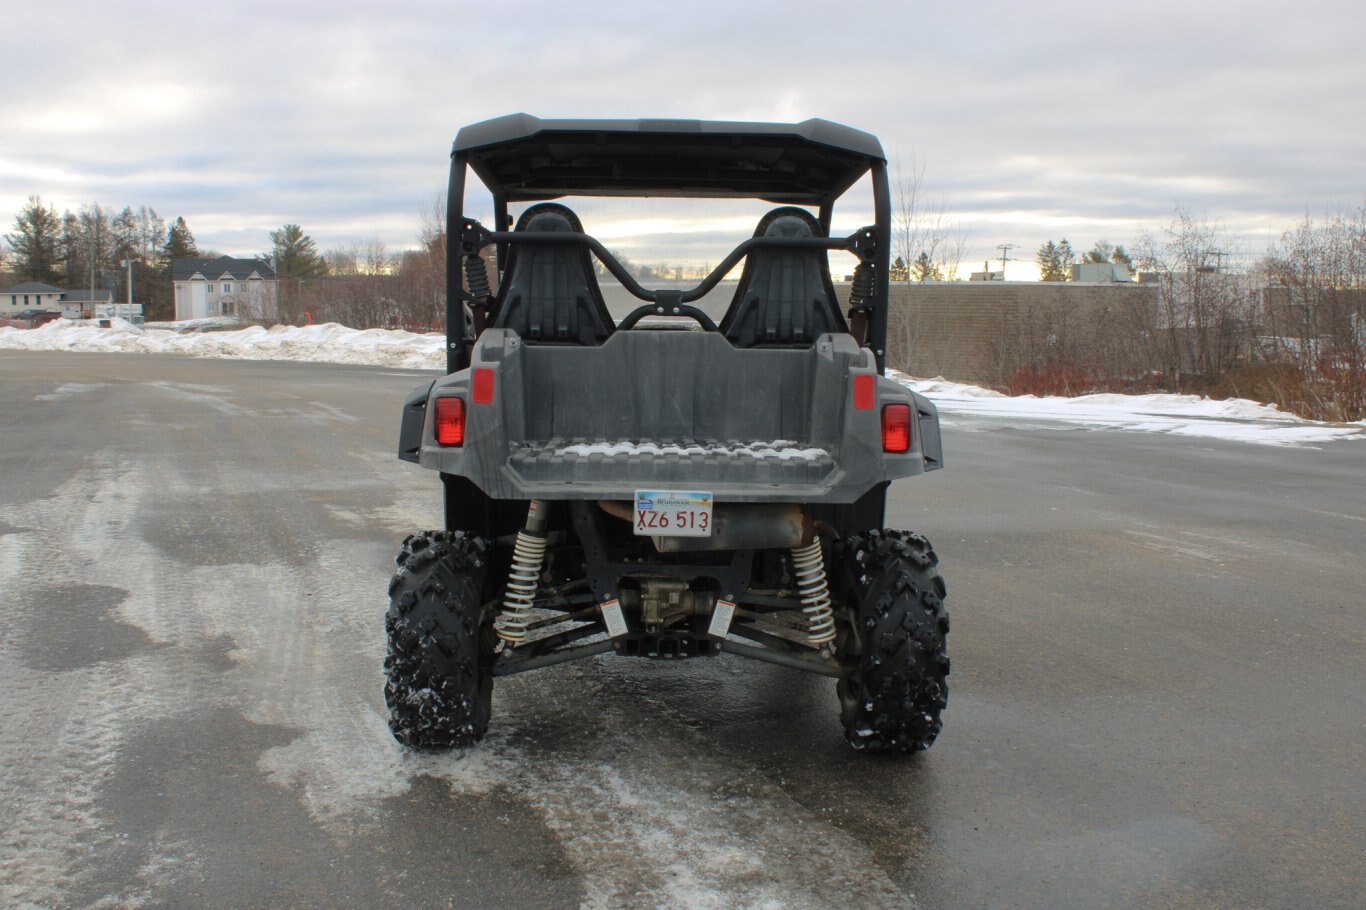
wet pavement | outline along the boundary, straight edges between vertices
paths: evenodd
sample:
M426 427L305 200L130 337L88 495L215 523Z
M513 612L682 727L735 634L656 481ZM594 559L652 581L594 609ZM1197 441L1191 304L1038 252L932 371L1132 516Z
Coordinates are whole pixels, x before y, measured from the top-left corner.
M951 691L943 736L928 754L897 758L859 756L842 741L832 681L732 657L671 663L599 658L499 680L489 740L464 754L409 754L389 739L381 699L384 591L401 536L439 521L435 476L393 458L402 397L424 374L371 368L113 355L0 352L0 750L0 905L7 907L1358 907L1364 884L1363 771L1366 444L1267 447L984 418L945 419L947 470L894 486L888 523L924 532L936 544L949 588Z

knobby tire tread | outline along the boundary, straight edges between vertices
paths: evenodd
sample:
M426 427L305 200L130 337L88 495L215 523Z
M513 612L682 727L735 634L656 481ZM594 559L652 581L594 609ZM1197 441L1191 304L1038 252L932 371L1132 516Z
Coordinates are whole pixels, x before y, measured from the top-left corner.
M492 665L495 640L491 618L484 609L484 590L493 548L486 540L459 532L431 531L408 536L396 559L398 569L389 586L390 605L385 620L388 643L385 695L391 732L403 745L423 749L440 749L473 745L485 735L491 711Z
M949 621L944 602L946 590L933 549L923 536L903 531L884 530L851 537L844 544L846 587L853 601L858 643L857 668L838 683L842 720L848 740L856 750L870 752L913 752L928 749L942 729L941 715L947 703L947 681L950 665L946 647Z

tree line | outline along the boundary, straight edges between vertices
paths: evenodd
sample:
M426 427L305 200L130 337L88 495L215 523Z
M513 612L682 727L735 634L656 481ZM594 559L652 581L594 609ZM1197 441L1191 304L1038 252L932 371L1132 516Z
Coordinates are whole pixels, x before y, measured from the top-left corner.
M90 288L115 290L114 299L124 299L125 262L133 262L133 294L136 301L144 302L144 313L159 314L158 318L170 318L172 291L169 279L170 258L193 255L193 239L182 217L168 226L155 210L145 206L116 210L95 204L59 214L54 207L44 204L40 196L31 196L16 217L12 231L4 236L9 251L0 246L1 264L18 281L32 281L73 289Z
M1126 247L1101 239L1080 255L1067 238L1043 242L1034 256L1042 282L1070 282L1073 264L1109 262L1141 277L1139 293L1095 296L1112 302L1078 307L1076 294L1056 296L1053 304L1024 303L982 352L997 366L993 377L968 377L1014 393L1075 394L1091 391L1181 391L1264 400L1305 416L1329 420L1358 420L1366 417L1366 205L1318 219L1306 216L1260 254L1247 250L1219 223L1178 208L1169 224L1142 232ZM948 216L945 202L926 193L923 166L913 161L909 169L893 168L893 259L888 278L902 285L957 280L968 232ZM926 329L920 309L910 307L897 317L911 338Z
M1043 243L1036 257L1044 281L1068 281L1075 262L1111 262L1142 273L1154 291L1130 296L1131 303L1076 311L1063 305L1025 307L993 344L996 386L1018 392L1166 389L1251 397L1324 419L1366 418L1366 206L1317 220L1306 216L1260 256L1251 255L1219 224L1178 209L1171 224L1142 233L1128 248L1101 240L1079 257L1067 239ZM442 199L422 213L418 245L393 253L376 240L321 252L300 225L288 224L270 234L272 247L258 256L275 264L281 282L280 319L288 323L336 322L356 327L400 327L420 331L444 330L446 247ZM150 207L111 209L96 204L59 214L35 195L17 216L0 261L16 278L75 288L113 288L122 300L123 262L133 261L134 300L143 302L148 320L173 318L170 260L215 254L200 250L183 216L167 223ZM942 203L925 204L917 175L898 182L899 203L894 220L896 253L889 278L899 282L954 281L966 234L944 218ZM638 267L619 256L640 278L694 277L690 270Z
M999 366L996 384L1012 392L1055 393L1162 390L1251 398L1322 420L1357 420L1366 417L1366 206L1317 219L1307 216L1287 231L1262 255L1251 255L1223 225L1178 208L1170 224L1140 233L1132 253L1101 240L1081 261L1114 262L1141 273L1150 291L1123 295L1101 306L1076 307L1062 303L1025 306L990 352ZM1039 257L1055 269L1070 265L1066 240L1041 246Z
M1135 266L1132 258L1123 245L1114 245L1103 239L1096 242L1092 249L1078 257L1071 244L1065 237L1058 242L1049 240L1040 246L1037 252L1035 262L1040 271L1040 280L1047 282L1064 282L1072 280L1072 266L1079 264L1102 264L1109 263L1120 266L1132 272Z
M114 301L126 300L128 263L132 262L132 296L149 322L174 319L172 260L218 257L217 251L201 249L183 215L168 223L151 206L115 208L94 204L61 213L36 195L29 197L0 246L0 270L16 282L34 281L71 290L91 288L111 291ZM425 215L418 249L391 253L377 240L322 252L300 225L290 223L270 232L271 248L249 257L269 262L280 283L280 318L285 322L334 321L356 326L401 325L421 328L438 327L444 316L444 233L435 214Z

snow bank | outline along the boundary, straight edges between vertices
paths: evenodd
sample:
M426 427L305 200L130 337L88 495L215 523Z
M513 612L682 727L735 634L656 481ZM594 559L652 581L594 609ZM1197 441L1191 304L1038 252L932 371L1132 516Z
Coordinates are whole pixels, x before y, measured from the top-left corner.
M1349 424L1327 424L1299 419L1270 405L1239 399L1216 401L1188 395L1090 395L1073 398L1021 396L1013 398L994 391L941 379L918 379L889 370L888 375L934 401L944 416L993 418L1021 424L1055 424L1215 438L1270 445L1303 445L1342 439L1366 439L1366 421ZM437 370L444 369L445 341L443 334L418 334L397 330L357 330L334 324L299 327L250 327L233 330L186 331L187 323L155 323L140 327L114 318L108 328L70 320L57 320L35 329L0 328L0 349L178 354L214 358L323 362ZM815 455L776 445L768 457L809 458ZM198 321L190 329L224 329L222 319Z
M1099 428L1215 438L1270 445L1299 445L1351 438L1366 438L1366 421L1349 424L1332 424L1310 421L1283 412L1275 406L1244 399L1213 400L1193 395L1165 394L1136 395L1096 394L1073 397L1006 396L998 392L938 379L922 380L889 370L888 376L931 399L943 414L993 417L1032 422L1055 422Z
M120 319L111 320L109 329L61 318L36 329L0 329L0 349L178 354L214 358L261 360L281 360L379 365L387 367L440 369L444 367L445 336L386 330L357 330L334 324L299 327L275 326L269 329L257 326L237 330L183 333L172 328L176 323L135 326Z

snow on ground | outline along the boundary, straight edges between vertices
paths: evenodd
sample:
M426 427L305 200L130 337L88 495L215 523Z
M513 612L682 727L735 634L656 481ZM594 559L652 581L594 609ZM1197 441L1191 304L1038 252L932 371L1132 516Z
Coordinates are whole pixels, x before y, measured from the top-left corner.
M173 354L230 359L281 360L379 365L388 367L441 369L444 364L445 336L432 334L422 335L396 330L357 330L334 324L303 326L249 327L235 330L181 331L182 323L165 323L136 326L120 319L111 320L109 329L61 318L36 329L0 328L0 349ZM201 321L194 328L219 330L221 323Z
M1267 445L1303 445L1337 440L1366 438L1366 420L1342 425L1305 420L1281 411L1275 406L1242 399L1213 400L1193 395L1165 394L1136 395L1096 394L1073 397L1006 396L998 392L939 379L921 380L889 370L888 375L932 400L943 414L1013 418L1026 421L1050 421L1090 427L1215 438Z
M1259 444L1300 446L1337 440L1366 438L1366 421L1349 424L1328 424L1304 420L1284 413L1272 406L1241 399L1214 401L1196 396L1163 394L1141 396L1101 394L1072 398L1023 396L1011 397L986 389L938 379L922 380L891 371L887 374L933 401L944 416L986 417L1027 422L1063 423L1077 426L1224 439ZM57 320L35 329L0 328L0 349L178 354L215 358L306 361L438 370L444 367L445 336L393 330L357 330L334 324L299 327L282 326L227 329L218 321L208 320L189 328L211 331L185 331L186 323L157 323L139 327L115 318L108 328L70 320Z
M555 455L574 455L586 458L595 455L601 455L610 458L620 455L626 455L634 457L646 454L657 456L692 456L697 455L727 458L740 457L755 459L768 459L813 461L828 455L822 448L801 447L794 441L780 440L765 444L756 442L748 445L730 446L720 444L690 445L643 443L626 440L622 441L586 444L574 444L556 449Z

